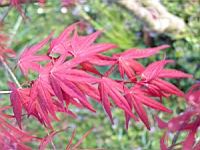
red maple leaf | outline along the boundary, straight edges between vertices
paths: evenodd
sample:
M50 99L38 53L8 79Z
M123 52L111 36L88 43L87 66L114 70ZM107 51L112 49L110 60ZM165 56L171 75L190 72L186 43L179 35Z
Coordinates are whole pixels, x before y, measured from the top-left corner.
M40 140L41 139L34 137L36 136L31 136L30 133L20 130L7 122L5 119L10 119L9 115L6 115L2 112L10 108L9 106L5 106L2 108L0 108L0 132L1 130L0 137L0 149L3 150L11 149L22 150L31 150L31 148L25 144L27 142L31 142L32 139Z
M164 46L160 46L152 48L148 48L143 50L135 48L131 49L119 54L114 54L113 56L116 60L115 64L119 65L118 66L118 69L122 78L124 78L125 72L127 76L131 81L135 82L136 78L135 72L137 75L143 71L144 71L144 66L135 60L133 59L137 59L149 57L155 54L160 51L160 50L165 49L169 47L168 45L162 45Z
M52 68L49 75L49 80L52 88L56 96L62 101L63 99L63 93L64 93L69 96L69 97L78 99L80 103L92 111L95 111L91 105L87 101L86 95L85 94L90 95L90 90L88 91L84 91L82 86L82 88L79 85L78 87L79 82L83 86L85 85L83 84L87 84L92 86L92 84L97 82L100 80L89 74L84 71L76 69L70 69L70 64L68 69L65 68L64 64L62 64L58 65L57 61ZM72 62L72 64L74 68L74 64Z
M43 61L45 61L51 59L48 56L44 55L36 55L36 54L50 39L52 35L52 32L49 36L42 41L35 45L31 47L25 49L23 52L20 56L19 60L18 61L18 66L19 66L21 70L24 75L27 75L29 69L31 69L35 71L39 71L41 66L41 65L37 63Z
M140 88L141 87L137 85L133 87L129 90L126 90L126 97L128 100L130 104L131 108L134 108L136 112L142 121L146 126L149 130L150 129L150 125L149 124L147 115L145 111L144 110L143 105L145 105L151 108L161 111L171 113L173 112L162 105L162 104L146 95ZM128 121L130 120L127 120L127 128L128 126Z
M106 58L108 62L109 57L104 56L98 53L103 52L117 47L116 45L109 43L102 43L92 44L101 33L102 32L98 31L92 34L85 36L78 36L76 29L76 25L78 25L78 23L70 26L66 29L64 31L59 37L52 40L49 52L51 54L57 53L62 55L71 56L81 60L83 61L81 61L76 64L78 64L81 62L83 63L79 64L82 66L85 71L87 71L100 75L93 65L106 65ZM75 29L75 31L73 37L70 36ZM107 66L109 62L109 66L111 62L110 60L107 64ZM87 57L87 62L86 60Z
M22 118L21 120L22 114L22 103L19 92L18 91L15 84L10 82L11 83L8 83L9 86L11 90L12 91L10 95L10 99L13 109L14 114L17 121L18 126L21 128L22 128L21 124Z
M162 60L160 61L159 61L152 63L146 67L146 68L141 74L141 76L142 80L137 84L143 85L145 89L146 87L146 92L151 95L162 97L163 96L167 97L172 94L174 94L180 96L184 96L184 93L175 86L172 84L168 82L161 79L159 78L192 78L192 75L184 73L180 71L174 70L166 70L162 68L168 63L172 63L174 61L170 60ZM168 94L170 95L167 95Z
M167 123L162 121L162 120L157 117L156 118L159 128L164 129L162 128L166 128L167 130L167 132L164 136L163 134L163 139L161 142L161 146L162 150L165 150L168 146L165 142L168 137L168 134L171 132L178 132L180 135L180 132L188 132L187 136L186 137L180 144L181 145L183 150L189 150L189 149L193 150L197 150L200 148L200 144L199 143L195 144L195 137L197 133L198 129L200 125L200 120L199 113L200 115L199 106L200 106L198 102L198 101L200 97L200 84L198 83L194 85L190 88L190 90L186 93L185 97L189 105L185 112L169 120ZM170 147L173 148L175 145L176 147L176 145L175 141ZM177 136L175 139L176 139L177 142Z

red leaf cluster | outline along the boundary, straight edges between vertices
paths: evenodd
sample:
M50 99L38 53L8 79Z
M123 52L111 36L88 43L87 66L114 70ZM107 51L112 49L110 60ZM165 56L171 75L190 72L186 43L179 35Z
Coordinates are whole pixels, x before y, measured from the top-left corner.
M8 115L7 115L2 112L10 108L10 106L6 106L2 108L0 108L0 149L3 150L13 149L18 150L30 150L32 149L25 144L27 142L31 142L33 138L34 139L38 139L38 140L40 139L33 136L29 135L31 134L18 129L7 122L5 119L9 119L13 117Z
M176 86L162 79L165 78L191 78L192 76L177 70L168 69L164 69L164 66L174 61L170 60L161 60L150 64L146 67L136 60L149 57L168 47L167 45L144 49L131 49L119 54L115 54L111 57L104 55L101 53L117 47L116 45L109 43L94 43L97 38L101 33L100 31L84 36L78 35L78 30L79 22L66 28L58 37L52 39L47 54L37 54L48 42L53 36L52 32L48 37L37 44L24 50L20 57L18 65L26 78L30 70L34 71L38 73L38 78L25 88L16 88L13 83L8 83L12 91L10 97L14 114L18 124L21 128L21 117L22 107L26 110L27 114L35 117L43 124L47 127L52 128L51 124L52 120L58 121L57 112L67 113L73 117L77 116L69 109L69 105L73 105L80 108L86 108L92 112L96 111L90 103L90 98L103 106L111 121L113 123L112 111L111 110L115 105L124 112L126 120L126 128L128 128L129 121L132 117L135 121L141 120L149 130L150 128L147 115L144 108L144 105L155 110L171 113L171 111L162 105L162 97L168 97L172 95L184 96L183 92L179 90ZM98 71L97 66L102 67L106 66L111 67L104 74ZM113 79L108 76L115 74L114 72L118 71L120 75L120 79Z
M39 138L35 136L30 135L30 133L26 132L23 131L15 127L6 121L7 120L9 120L14 117L13 116L7 115L4 113L3 112L8 109L12 107L10 106L5 106L2 108L0 108L0 149L3 150L29 150L33 149L25 144L28 143L32 143L34 139L35 142L40 142L40 144L38 148L40 150L45 150L47 146L50 142L52 142L54 136L59 133L64 131L66 130L53 131L49 134L42 138ZM75 128L72 134L71 138L66 147L66 150L73 149L77 149L77 148L82 142L91 132L93 129L88 130L79 140L76 144L72 146L72 142L75 135Z

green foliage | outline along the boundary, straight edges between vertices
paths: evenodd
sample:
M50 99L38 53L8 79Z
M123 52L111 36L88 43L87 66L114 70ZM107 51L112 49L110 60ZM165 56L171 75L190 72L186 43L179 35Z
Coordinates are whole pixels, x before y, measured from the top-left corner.
M137 45L138 46L142 46L143 43L142 43L137 35L137 32L140 32L141 28L140 23L129 13L124 9L121 8L115 3L106 4L99 0L93 1L90 0L88 4L81 7L80 8L80 16L87 20L92 24L95 29L102 29L105 31L105 35L100 39L103 41L110 41L111 43L115 43L120 46L121 49L125 50ZM84 9L87 6L89 6L91 10L89 13L85 12ZM112 51L109 53L113 53Z
M200 78L200 65L199 67L200 61L200 25L199 27L200 19L200 4L198 0L196 1L187 0L183 1L175 1L163 0L164 5L168 8L169 11L178 16L184 19L187 24L187 28L184 34L173 36L174 35L169 36L174 40L172 44L174 51L175 51L173 55L177 58L179 64L186 70L190 73L192 73L197 80L199 80Z

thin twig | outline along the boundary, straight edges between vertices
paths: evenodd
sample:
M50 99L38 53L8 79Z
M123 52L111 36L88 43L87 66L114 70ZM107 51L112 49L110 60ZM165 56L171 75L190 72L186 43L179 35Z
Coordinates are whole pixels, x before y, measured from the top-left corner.
M19 88L22 88L18 80L14 74L11 69L6 62L2 59L1 60L1 61L4 67L11 77L14 82L16 83Z
M0 91L0 94L9 94L13 91Z
M50 141L53 148L53 150L56 150L56 147L54 143L53 142L52 138L50 136ZM50 135L48 130L46 129L48 136Z
M3 58L0 59L0 60L2 63L7 72L8 72L12 79L16 84L19 88L23 88L22 87L19 82L15 75L12 71L8 64L7 64ZM22 21L22 16L19 16L16 22L11 34L12 34L12 37L11 37L9 42L8 43L9 46L12 44L14 35L16 34L19 28Z

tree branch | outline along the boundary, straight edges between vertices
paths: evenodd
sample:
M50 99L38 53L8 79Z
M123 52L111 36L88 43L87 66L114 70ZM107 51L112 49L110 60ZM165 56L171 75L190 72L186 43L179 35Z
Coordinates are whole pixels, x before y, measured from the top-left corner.
M166 8L157 0L120 0L117 2L121 5L122 5L133 13L137 17L146 24L146 25L149 29L150 30L159 33L165 33L163 32L172 33L176 33L176 34L184 31L186 27L184 20L168 12Z
M19 88L22 88L18 80L8 65L2 58L1 61L4 67L11 77L13 81L14 81Z
M0 91L0 94L9 94L13 91Z

